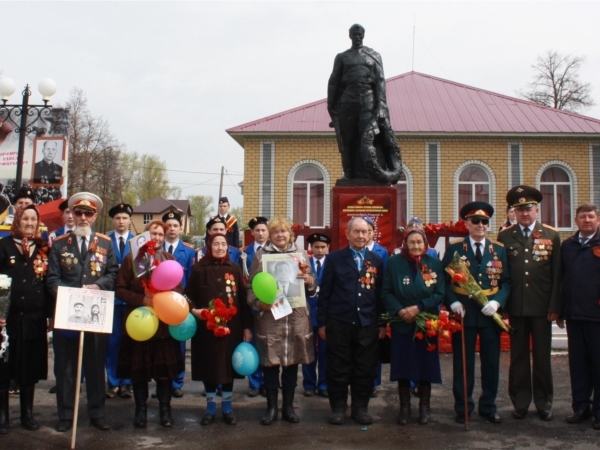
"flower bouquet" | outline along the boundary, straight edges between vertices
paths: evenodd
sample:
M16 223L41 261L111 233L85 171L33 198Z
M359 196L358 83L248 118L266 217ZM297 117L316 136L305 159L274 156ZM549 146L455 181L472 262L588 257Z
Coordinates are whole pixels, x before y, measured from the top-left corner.
M231 304L228 308L221 299L217 298L210 301L208 307L200 310L200 318L206 321L207 330L212 330L215 337L221 337L229 335L232 331L228 328L227 324L237 312L237 308Z
M9 311L10 303L10 296L11 278L2 274L0 277L0 319L6 320ZM8 348L9 344L8 339L8 335L5 326L0 333L1 338L0 343L0 359L8 360Z
M435 350L436 345L429 342L428 338L434 337L440 335L447 338L453 333L460 331L462 327L454 318L450 318L448 312L442 311L439 316L434 314L423 312L419 313L414 319L415 327L414 339L423 340L428 344L426 350L431 351ZM378 323L381 325L401 321L405 321L401 318L388 313L380 315Z
M455 252L452 260L445 270L452 278L452 282L456 284L468 292L468 296L482 306L485 306L489 301L487 297L479 285L470 272L465 262L466 257L462 257L456 252ZM499 313L495 312L492 317L495 323L499 326L501 330L513 335L516 330L504 322L501 315Z

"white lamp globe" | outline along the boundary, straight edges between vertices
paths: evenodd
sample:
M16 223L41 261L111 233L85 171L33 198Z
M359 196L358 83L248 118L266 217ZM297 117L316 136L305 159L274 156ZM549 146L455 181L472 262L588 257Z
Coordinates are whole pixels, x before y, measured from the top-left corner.
M10 97L16 90L16 86L15 82L11 79L7 77L2 77L4 78L0 78L0 98L6 102Z
M55 94L57 90L57 85L55 81L49 78L45 78L40 81L38 86L38 90L42 95L44 101L48 101Z

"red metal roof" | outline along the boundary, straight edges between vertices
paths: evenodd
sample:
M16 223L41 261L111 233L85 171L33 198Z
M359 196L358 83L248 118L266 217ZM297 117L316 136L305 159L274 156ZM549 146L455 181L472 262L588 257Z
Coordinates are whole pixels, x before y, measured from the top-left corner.
M600 133L600 120L565 111L558 110L527 101L499 94L416 72L409 72L386 80L387 96L392 126L397 134L420 134L443 133L474 134L480 133L539 134L593 134ZM234 137L251 133L267 134L276 133L292 134L305 133L333 133L329 125L330 119L326 106L326 99L318 101L225 130Z

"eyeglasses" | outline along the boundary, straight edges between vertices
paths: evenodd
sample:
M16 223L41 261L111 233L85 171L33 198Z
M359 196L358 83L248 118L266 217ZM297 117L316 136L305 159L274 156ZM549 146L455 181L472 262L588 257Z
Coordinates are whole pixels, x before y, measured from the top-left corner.
M73 213L76 217L80 217L85 215L86 218L90 218L94 216L95 212L94 211L86 210L77 210L73 211Z
M489 220L488 219L484 219L474 218L469 220L471 221L470 222L475 225L477 225L481 223L482 225L486 226L489 224Z

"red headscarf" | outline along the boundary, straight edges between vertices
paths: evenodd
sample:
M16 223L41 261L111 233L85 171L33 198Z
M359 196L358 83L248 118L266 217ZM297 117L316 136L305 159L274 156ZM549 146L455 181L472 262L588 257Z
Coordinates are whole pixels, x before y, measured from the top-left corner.
M202 258L210 262L215 262L219 264L223 264L225 262L230 260L229 253L228 250L223 258L217 258L213 255L212 250L212 244L215 238L220 236L224 238L227 244L227 239L225 234L219 233L214 234L210 235L208 240L206 244L206 255Z
M417 270L419 269L422 257L427 253L428 247L428 242L425 233L421 228L415 227L411 227L405 231L404 236L402 247L401 254L405 259L414 263ZM418 233L423 237L424 243L424 248L422 254L417 256L411 254L408 248L407 241L408 237L414 233Z
M17 210L14 217L10 232L11 236L14 239L20 240L24 255L29 256L29 246L31 240L41 248L47 247L47 243L42 237L39 228L40 215L38 210L34 205L30 205L21 210ZM20 222L25 211L32 210L36 213L38 221L38 226L33 237L24 236L20 226Z

